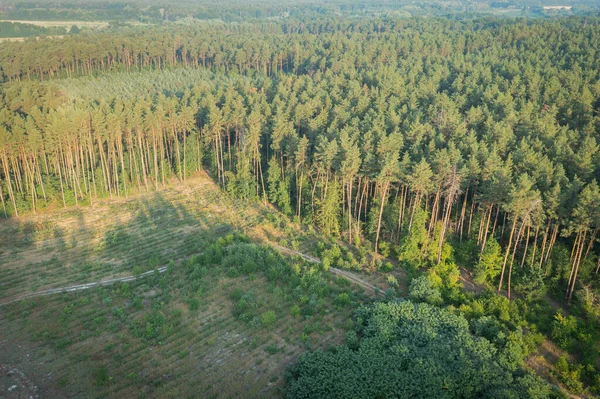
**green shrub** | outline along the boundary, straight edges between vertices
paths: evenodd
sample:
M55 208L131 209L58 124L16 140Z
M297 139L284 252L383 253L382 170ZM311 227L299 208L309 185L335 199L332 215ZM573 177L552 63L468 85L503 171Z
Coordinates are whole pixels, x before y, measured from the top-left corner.
M192 298L188 300L189 311L198 311L200 307L200 300L197 298Z
M293 305L290 310L290 315L294 317L296 317L300 316L301 312L301 310L299 306L297 305Z
M95 385L99 386L100 387L107 385L113 377L109 377L108 372L106 367L101 367L96 371L95 376L96 374L95 381Z
M350 298L349 294L344 292L345 293L341 293L335 298L334 303L339 307L343 307L349 304L350 302Z
M439 290L437 290L426 276L419 276L411 281L409 289L409 297L413 300L419 302L424 302L428 303L432 305L439 305L443 302L441 294Z
M231 278L235 278L240 276L240 272L237 268L233 267L230 267L227 271L227 276Z
M384 264L383 265L381 270L384 272L388 273L392 271L393 271L393 266L391 262L387 262Z
M389 257L390 253L391 247L389 243L385 241L380 241L378 244L379 249L379 253L384 257L386 258Z
M501 248L497 241L492 237L490 237L486 244L484 251L480 254L478 263L476 264L474 272L474 280L476 283L483 284L490 281L497 276L500 272L503 259Z
M271 355L273 355L279 352L280 350L280 349L277 345L273 344L272 344L265 346L265 352L266 352Z
M239 301L242 297L244 294L243 290L240 288L235 288L230 294L230 299L234 301Z
M553 322L551 335L553 340L562 348L566 350L570 350L574 347L576 334L577 334L577 321L574 316L565 316L560 309L556 314Z
M555 372L557 373L560 380L571 392L577 394L583 391L583 384L581 380L581 374L583 367L582 365L570 365L565 355L560 356L555 365Z
M386 278L387 283L392 287L394 287L394 288L398 286L398 282L396 278L392 275L388 275Z
M274 311L271 310L266 312L262 313L260 319L261 325L265 327L273 325L276 321L277 317Z

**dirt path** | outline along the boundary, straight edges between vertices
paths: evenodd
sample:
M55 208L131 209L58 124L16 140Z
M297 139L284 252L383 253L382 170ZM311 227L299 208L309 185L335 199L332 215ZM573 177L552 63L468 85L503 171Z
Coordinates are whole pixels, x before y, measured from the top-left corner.
M334 274L342 277L364 288L369 291L381 296L385 295L384 291L377 287L362 279L353 273L333 267L329 267L329 271ZM273 248L274 247L282 252L289 254L296 255L301 257L307 261L314 263L321 263L321 260L317 258L288 248L273 244Z
M157 269L148 271L136 276L129 276L81 284L33 292L20 295L10 298L4 302L0 303L0 307L26 299L43 296L67 292L71 292L90 289L91 288L102 286L111 285L115 283L135 281L152 275L157 271L161 274L167 271L168 266L164 266Z

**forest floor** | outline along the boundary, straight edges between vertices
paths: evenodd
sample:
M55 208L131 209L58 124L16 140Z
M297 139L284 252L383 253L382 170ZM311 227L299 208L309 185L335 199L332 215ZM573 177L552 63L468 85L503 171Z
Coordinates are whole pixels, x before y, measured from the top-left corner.
M300 252L318 262L309 249L320 237L286 221L273 218L278 213L268 206L231 199L223 193L206 174L202 173L182 183L174 183L157 191L96 202L90 206L51 210L0 221L0 303L16 301L0 308L0 397L12 398L29 397L112 397L134 396L155 397L272 397L281 395L284 369L308 348L324 348L342 342L346 330L352 328L351 305L340 307L330 302L327 313L300 317L292 315L290 302L281 298L281 292L262 276L251 279L239 277L232 278L210 271L206 291L201 294L199 310L191 310L185 298L176 296L161 308L172 328L164 341L152 345L131 333L131 323L143 323L155 307L160 307L160 291L155 288L165 264L175 263L165 278L174 291L187 282L179 263L202 252L209 243L234 231L243 232L258 244L278 245L282 242L298 250L289 250L290 256ZM360 274L330 269L329 282L333 290L351 293L353 301L368 302L386 288L385 277L378 273ZM277 316L276 324L267 328L250 325L233 317L231 295L235 289L256 295L260 310L274 310ZM133 291L140 300L139 307L133 306L131 298L121 295L126 290Z

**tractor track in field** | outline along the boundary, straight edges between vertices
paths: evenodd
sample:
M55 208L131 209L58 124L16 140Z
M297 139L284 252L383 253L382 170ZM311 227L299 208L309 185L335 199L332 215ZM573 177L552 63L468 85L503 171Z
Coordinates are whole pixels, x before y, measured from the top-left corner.
M164 266L133 276L127 276L68 286L49 289L17 295L4 301L0 302L0 307L24 300L39 297L70 292L80 291L98 287L111 285L117 283L121 283L134 281L154 275L156 272L160 274L164 273L168 270L168 266ZM384 296L384 291L350 272L333 267L329 267L329 272L344 278L361 287L380 296ZM288 248L277 245L271 245L280 251L289 255L296 255L311 263L321 263L321 259Z
M168 266L163 266L163 267L145 272L138 275L122 277L92 282L81 284L62 287L27 293L15 296L7 300L0 303L0 307L23 300L38 297L62 293L80 291L102 286L111 285L117 283L129 282L148 277L157 272L161 274L167 271Z

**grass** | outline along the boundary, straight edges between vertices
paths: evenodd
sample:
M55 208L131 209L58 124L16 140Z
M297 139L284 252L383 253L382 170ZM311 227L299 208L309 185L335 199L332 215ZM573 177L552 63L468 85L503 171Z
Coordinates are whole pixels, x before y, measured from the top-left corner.
M0 358L32 379L42 396L60 397L84 395L89 397L276 397L282 394L284 368L308 348L325 348L342 341L346 330L352 327L350 315L354 304L371 300L355 286L325 272L315 281L303 274L305 269L319 267L294 258L279 269L265 270L265 261L238 262L236 258L226 263L210 262L215 243L236 231L245 233L252 242L268 244L288 240L303 250L320 237L284 223L272 208L230 199L222 193L207 176L202 174L181 183L176 183L156 192L96 203L90 207L62 209L0 222L0 303L18 294L49 288L137 274L170 264L168 272L132 282L96 288L91 290L29 299L0 308ZM379 280L385 278L373 273L365 278ZM242 297L248 304L238 309Z
M296 291L285 283L271 281L258 271L252 280L248 276L228 277L217 263L207 266L205 274L195 279L191 270L192 262L182 265L164 275L128 284L19 302L6 308L0 317L0 333L3 337L0 349L3 358L27 374L51 374L50 378L37 382L43 391L68 396L83 392L89 397L115 396L186 397L272 397L280 395L284 368L307 348L324 347L340 342L345 332L344 321L350 317L350 308L331 311L339 290L332 290L330 294L322 296L322 305L317 310L307 312L308 304L293 297ZM253 297L252 318L235 317L236 296L240 294ZM305 316L293 316L289 310L300 302ZM200 295L195 294L195 280L199 280L203 289ZM188 306L190 294L196 300L197 308ZM138 297L142 303L134 303Z
M166 264L171 260L183 259L202 250L207 239L223 235L233 230L252 226L260 221L260 215L250 207L246 207L246 213L238 214L223 208L235 205L222 195L207 176L200 176L187 183L169 187L159 192L144 194L126 199L98 203L92 207L72 208L0 221L0 246L4 252L0 260L0 302L14 295L38 290L133 274L134 269L140 273Z

